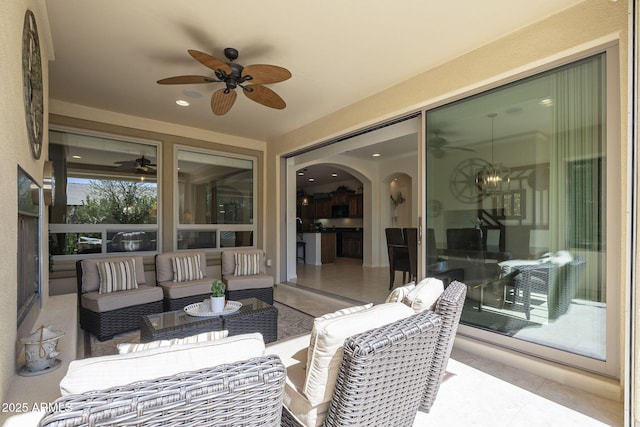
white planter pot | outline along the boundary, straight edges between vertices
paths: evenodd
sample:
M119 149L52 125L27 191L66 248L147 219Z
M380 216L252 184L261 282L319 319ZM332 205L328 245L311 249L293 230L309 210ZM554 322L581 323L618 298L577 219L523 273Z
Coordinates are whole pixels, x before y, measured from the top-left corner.
M226 297L223 296L219 297L210 297L211 311L215 313L224 311L225 302L225 298Z

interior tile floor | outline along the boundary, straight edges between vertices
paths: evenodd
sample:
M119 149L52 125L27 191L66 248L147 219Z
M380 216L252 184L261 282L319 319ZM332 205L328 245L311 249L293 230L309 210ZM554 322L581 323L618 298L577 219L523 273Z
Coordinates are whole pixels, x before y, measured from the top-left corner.
M446 378L442 385L436 402L430 413L419 413L413 426L425 426L429 425L450 426L472 425L477 426L624 426L624 408L622 403L591 394L458 349L454 346ZM388 294L389 277L387 268L363 268L360 260L338 258L336 263L319 266L297 264L297 279L287 284L278 284L275 293L276 299L310 314L316 316L362 302L382 303ZM396 285L402 283L399 272L396 276Z

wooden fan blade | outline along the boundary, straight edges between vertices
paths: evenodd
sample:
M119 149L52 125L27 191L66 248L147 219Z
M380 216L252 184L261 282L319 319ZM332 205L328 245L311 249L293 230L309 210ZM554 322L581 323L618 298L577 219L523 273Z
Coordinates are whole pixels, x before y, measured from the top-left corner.
M273 91L265 86L252 84L245 87L248 89L242 90L247 97L256 102L269 107L277 109L284 109L286 105L285 101L278 95ZM251 91L248 90L250 87Z
M237 97L237 93L233 90L232 90L225 94L225 89L221 89L213 93L211 100L211 109L215 115L223 115L227 113L233 105Z
M253 78L247 81L253 84L267 84L280 82L288 79L291 77L291 73L287 69L278 66L261 64L257 64L244 67L242 74L243 77L250 76Z
M191 84L204 83L217 82L218 80L208 77L204 76L190 75L183 76L178 76L162 79L157 81L158 84Z
M224 62L206 53L195 50L188 50L188 53L195 59L204 65L213 70L222 70L229 74L232 72L230 66Z

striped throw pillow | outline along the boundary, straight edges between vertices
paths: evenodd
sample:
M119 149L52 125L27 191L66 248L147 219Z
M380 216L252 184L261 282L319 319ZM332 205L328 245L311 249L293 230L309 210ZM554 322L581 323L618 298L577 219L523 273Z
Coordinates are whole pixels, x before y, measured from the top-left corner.
M173 269L173 282L182 282L201 279L204 277L201 268L200 255L189 255L191 256L171 257Z
M255 275L260 273L260 253L234 253L235 268L234 275L238 276L251 275Z
M102 294L113 292L138 288L135 269L135 262L132 258L128 260L118 261L99 261L96 263L100 279L99 293Z

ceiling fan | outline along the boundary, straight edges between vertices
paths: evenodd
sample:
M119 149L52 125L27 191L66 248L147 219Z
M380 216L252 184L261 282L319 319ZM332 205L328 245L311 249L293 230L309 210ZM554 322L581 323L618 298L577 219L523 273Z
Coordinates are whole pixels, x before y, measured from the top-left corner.
M215 77L188 75L172 77L158 80L157 84L195 84L225 82L225 87L214 92L211 98L211 109L215 115L225 115L233 105L237 96L235 89L238 87L242 88L242 92L250 99L265 106L277 109L284 109L286 105L285 101L275 92L263 85L280 82L290 78L291 74L287 69L278 66L261 64L250 65L245 67L233 62L240 55L235 48L225 48L224 53L229 62L222 61L208 54L195 50L188 50L189 54L202 64L214 71Z
M433 132L433 137L428 138L428 149L434 157L439 158L443 157L445 152L444 150L454 150L467 151L474 152L475 150L468 148L462 147L450 146L448 140L441 136L441 130L435 129Z
M143 155L141 157L134 160L130 160L120 161L115 162L118 166L115 168L121 170L134 171L142 173L154 173L157 171L152 168L158 165L153 163Z

